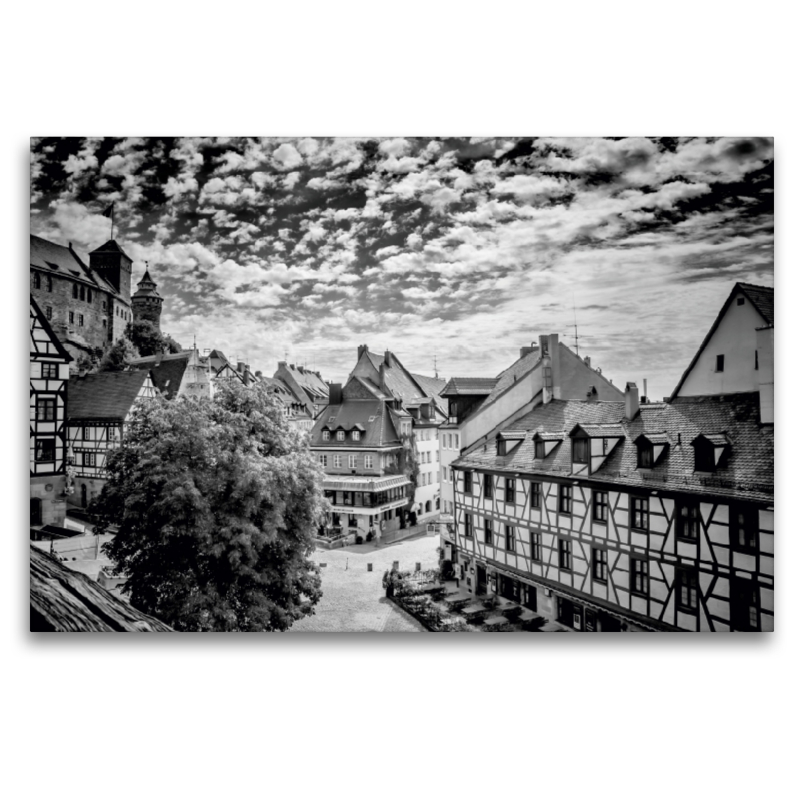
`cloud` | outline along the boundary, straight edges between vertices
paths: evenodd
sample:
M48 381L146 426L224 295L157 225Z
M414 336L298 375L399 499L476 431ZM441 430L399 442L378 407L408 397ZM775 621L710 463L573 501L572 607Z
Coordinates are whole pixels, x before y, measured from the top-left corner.
M283 170L291 170L303 163L303 158L295 147L289 143L284 143L274 150L272 155L272 159L277 168Z

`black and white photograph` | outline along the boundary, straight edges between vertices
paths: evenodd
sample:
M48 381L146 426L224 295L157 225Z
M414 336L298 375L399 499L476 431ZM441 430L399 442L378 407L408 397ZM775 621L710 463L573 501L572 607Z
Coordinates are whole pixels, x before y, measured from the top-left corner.
M774 630L774 141L767 136L531 137L40 137L30 141L30 630L343 633L769 632Z

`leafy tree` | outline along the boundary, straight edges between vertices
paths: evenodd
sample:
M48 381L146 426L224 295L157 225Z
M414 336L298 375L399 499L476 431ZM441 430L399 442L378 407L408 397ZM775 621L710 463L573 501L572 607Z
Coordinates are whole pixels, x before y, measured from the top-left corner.
M142 356L149 356L161 353L174 353L181 352L181 346L170 337L163 334L153 323L146 319L130 321L125 330L125 335L131 340Z
M129 339L123 335L118 340L107 347L101 359L97 370L101 372L108 371L122 371L128 367L132 359L138 358L140 354L137 349Z
M321 596L319 569L308 557L314 547L314 536L327 508L322 489L322 473L300 436L285 421L280 408L261 383L248 388L235 381L219 386L213 399L143 400L135 408L121 447L108 457L109 478L92 510L100 516L99 532L117 524L118 532L105 549L127 579L124 588L134 606L182 631L251 631L286 630L296 620L310 614Z

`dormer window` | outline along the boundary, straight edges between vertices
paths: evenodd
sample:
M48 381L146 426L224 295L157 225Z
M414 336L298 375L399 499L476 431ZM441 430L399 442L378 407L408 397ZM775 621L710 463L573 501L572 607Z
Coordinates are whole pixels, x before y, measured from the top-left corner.
M574 463L586 464L588 463L589 441L587 438L580 437L582 438L574 438L572 442L572 459Z
M360 431L356 430L355 429L352 433L352 437L353 441L359 441L360 439Z
M637 464L638 468L648 469L653 467L653 445L646 441L640 443L638 450L638 462Z
M545 451L544 442L540 440L536 440L534 444L535 458L538 459L543 459L545 456Z
M695 438L691 443L695 451L695 472L714 472L719 466L730 445L725 434L719 434L702 434Z
M343 430L339 430L336 435L337 441L344 441L345 439L345 433Z
M564 439L564 432L555 432L551 433L545 432L537 432L534 436L534 445L536 458L545 458L549 456L557 446Z

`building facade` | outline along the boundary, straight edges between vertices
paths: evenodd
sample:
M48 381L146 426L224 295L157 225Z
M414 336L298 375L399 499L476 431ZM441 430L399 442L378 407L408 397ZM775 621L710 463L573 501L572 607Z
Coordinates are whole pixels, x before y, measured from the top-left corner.
M113 239L91 253L85 260L70 246L64 247L31 234L30 239L30 273L31 293L55 334L72 358L71 369L77 372L77 361L83 356L91 357L122 335L127 324L133 318L130 291L132 262Z
M310 448L325 473L324 490L331 507L326 525L320 534L329 540L354 539L359 536L366 540L378 539L405 527L412 485L405 471L411 439L411 418L403 412L396 400L378 392L361 379L352 377L344 387L334 384L330 386L330 404L317 419L310 433Z
M149 267L145 270L143 278L139 281L137 290L131 299L132 313L134 321L148 321L160 332L160 322L163 300L157 290L157 283L151 279Z
M66 415L68 391L69 366L72 358L58 339L45 316L31 294L30 303L30 349L29 364L30 386L30 524L32 531L44 525L63 526L66 514L66 498L70 489L67 471L67 448Z
M72 377L69 382L68 429L68 459L73 469L74 491L69 497L68 505L79 508L86 508L89 502L99 494L107 479L106 460L109 452L121 445L126 425L137 400L145 400L155 397L156 391L149 371L137 370L130 372L106 372Z

